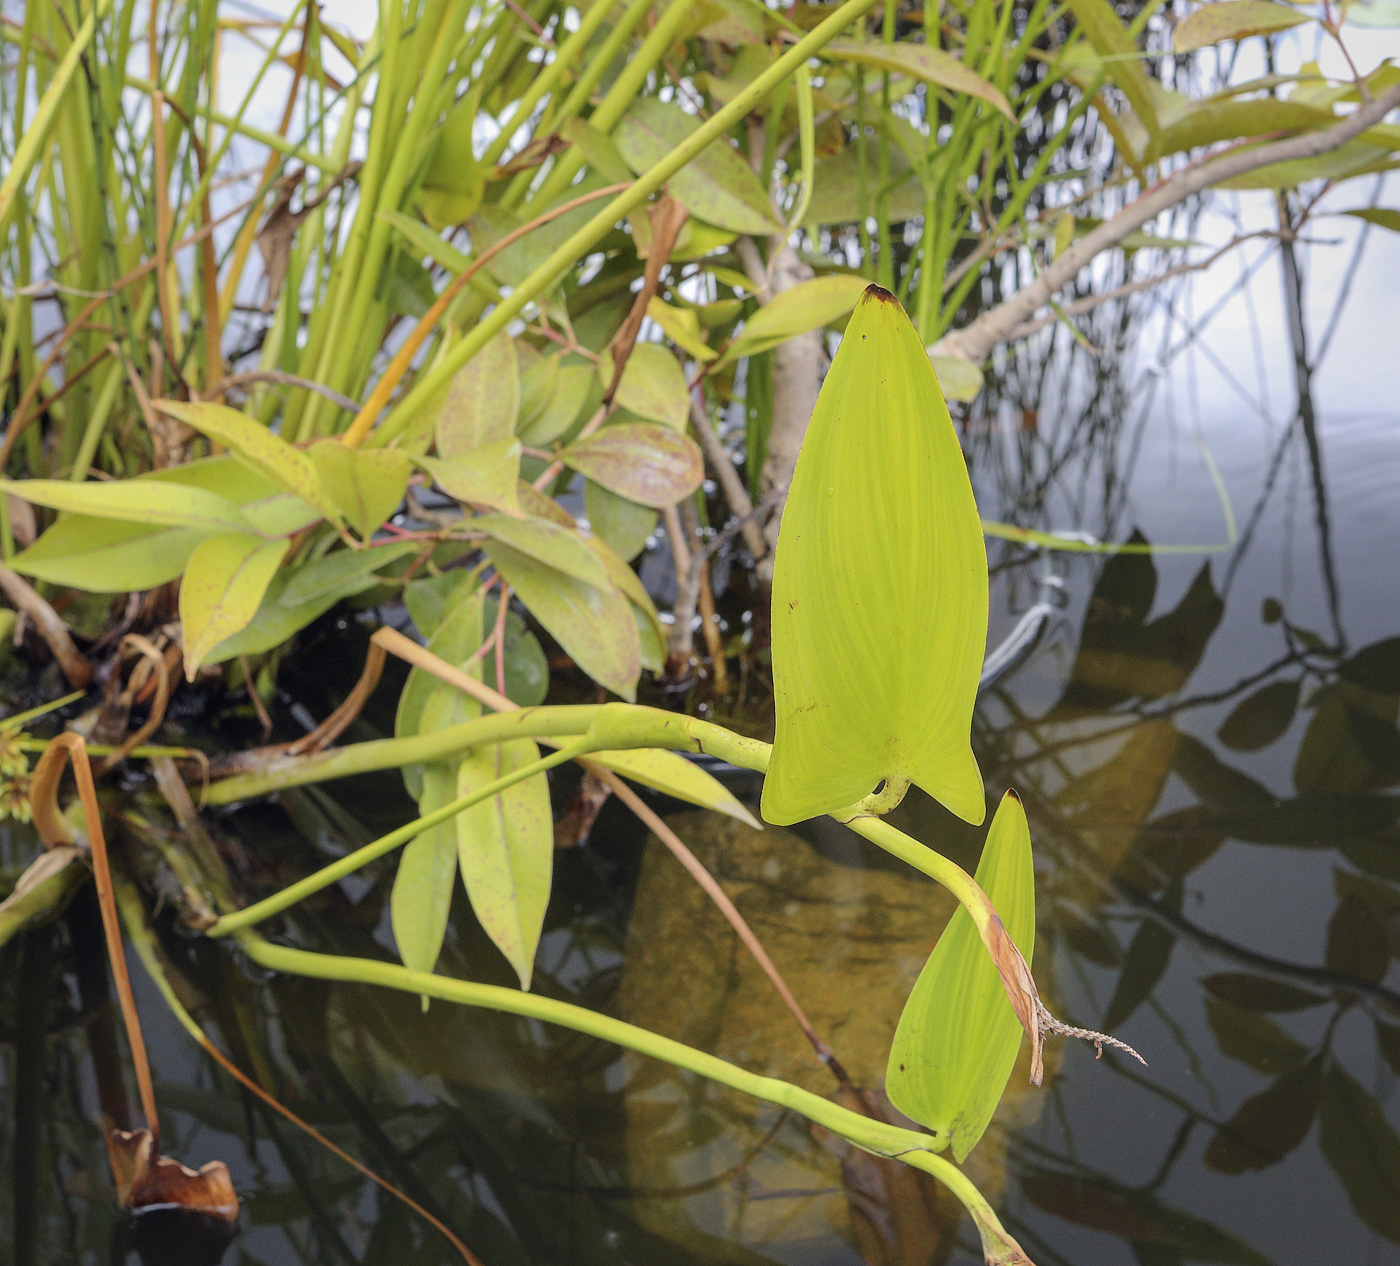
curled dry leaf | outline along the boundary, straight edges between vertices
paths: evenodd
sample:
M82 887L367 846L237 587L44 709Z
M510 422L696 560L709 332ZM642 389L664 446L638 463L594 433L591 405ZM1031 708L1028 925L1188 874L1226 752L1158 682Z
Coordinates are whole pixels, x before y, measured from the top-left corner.
M120 1206L137 1213L173 1207L230 1222L237 1220L240 1205L227 1167L223 1161L210 1161L196 1171L173 1159L157 1154L155 1136L147 1129L130 1132L113 1129L108 1136L108 1152Z

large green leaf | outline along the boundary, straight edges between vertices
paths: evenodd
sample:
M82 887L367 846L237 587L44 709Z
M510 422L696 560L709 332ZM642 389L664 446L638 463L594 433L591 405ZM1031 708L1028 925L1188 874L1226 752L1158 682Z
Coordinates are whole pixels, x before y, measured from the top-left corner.
M665 426L647 424L621 424L606 427L563 448L558 459L597 483L634 502L657 509L670 507L696 491L704 476L703 458L694 441Z
M1177 53L1189 52L1215 43L1285 30L1312 20L1309 15L1270 0L1217 0L1199 7L1176 25L1173 38Z
M435 967L445 933L456 876L456 836L453 822L448 820L420 834L406 846L400 858L391 895L391 921L401 960L410 969L429 972ZM435 811L457 797L455 769L446 764L433 764L424 771L419 810L423 814Z
M204 488L138 480L76 483L64 480L20 480L0 479L0 491L9 492L34 504L93 517L169 527L189 527L212 531L249 531L251 525L240 509L226 498Z
M691 214L710 224L739 233L768 234L779 232L782 227L774 217L768 197L753 170L740 154L726 142L721 141L708 147L667 182L672 193ZM702 125L699 119L683 110L677 102L648 97L635 104L617 125L613 137L624 160L640 175L666 158Z
M246 531L215 536L199 544L191 554L180 588L180 614L182 626L185 672L192 681L198 668L212 649L247 626L251 622L288 547L284 540L269 541Z
M272 578L254 617L246 626L215 646L205 658L205 664L216 664L244 655L260 654L280 646L354 590L336 590L294 607L283 606L279 599L290 577L289 570L279 569Z
M132 592L158 587L180 576L194 547L210 536L209 530L187 527L153 529L144 524L65 513L27 549L15 556L10 565L17 571L51 583L99 593Z
M548 782L541 773L463 811L455 820L459 867L471 904L482 926L516 971L523 989L528 989L550 890L554 844ZM458 769L457 792L460 796L540 759L536 744L527 738L473 751L463 759Z
M836 41L827 46L825 53L834 58L910 76L931 85L979 98L990 104L1014 123L1016 118L1004 94L992 84L967 66L953 53L924 44L906 42L857 44L844 41Z
M485 445L509 439L514 435L519 405L519 378L515 343L503 333L492 340L457 372L446 390L436 421L435 432L439 456L450 459L462 457Z
M207 402L192 403L167 400L154 401L156 407L224 445L271 481L334 519L339 518L339 511L322 487L316 464L307 453L294 447L254 418L226 406Z
M890 1054L885 1088L896 1108L935 1132L941 1145L950 1143L960 1163L984 1133L1015 1065L1022 1028L969 914L960 905L924 966L898 1024ZM1028 824L1020 801L1014 792L1007 792L993 820L976 876L1029 965L1035 947L1034 873Z
M776 695L776 734L763 796L763 817L783 825L851 805L886 780L911 780L958 815L977 824L985 817L984 785L970 746L970 723L986 642L988 595L985 547L967 470L927 353L902 308L890 293L872 285L856 307L820 394L796 468L776 550L772 608L772 657Z
M586 674L602 685L630 702L634 700L641 665L638 633L627 598L609 583L604 589L575 579L497 540L487 541L485 550L493 565L517 593L526 606Z
M833 274L806 281L778 294L749 319L721 359L721 364L740 357L751 356L781 344L798 335L825 326L850 312L869 284L863 277L852 274Z
M316 468L324 491L359 535L366 540L397 510L404 497L412 464L409 455L397 449L351 449L337 439L324 439L312 444L307 451Z

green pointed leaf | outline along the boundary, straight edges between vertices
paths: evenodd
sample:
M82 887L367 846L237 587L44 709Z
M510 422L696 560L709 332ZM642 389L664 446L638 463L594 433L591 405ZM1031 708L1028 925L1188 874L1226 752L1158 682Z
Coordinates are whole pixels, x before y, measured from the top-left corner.
M658 522L658 514L656 510L623 497L588 479L585 483L584 498L585 512L592 532L601 538L625 561L630 562L641 553Z
M1127 99L1138 119L1150 134L1159 131L1157 104L1160 98L1161 85L1152 80L1142 64L1141 53L1110 0L1067 0L1076 24L1103 61L1104 67Z
M212 531L248 531L251 525L239 508L226 498L202 488L139 480L76 483L64 480L20 480L0 479L0 491L9 492L34 504L91 517L170 527L189 527Z
M836 40L827 46L825 53L834 58L910 76L929 84L984 100L1014 123L1016 119L1004 94L992 84L968 67L952 53L923 44L903 42L888 44L875 42L859 44Z
M335 605L348 592L336 590L294 607L283 606L279 600L291 573L280 568L274 575L253 618L244 628L223 640L205 656L205 664L217 664L240 656L261 654L280 646Z
M510 439L514 435L518 413L520 387L515 344L510 337L503 333L494 338L456 373L446 390L435 424L435 433L439 456L448 459L464 457L483 446Z
M253 533L227 533L205 540L192 552L181 584L179 601L186 676L192 681L198 668L213 648L245 627L252 620L287 549L285 540L267 541Z
M1309 15L1270 0L1216 0L1201 6L1176 25L1173 40L1177 53L1184 53L1227 40L1238 40L1249 36L1278 32L1313 20Z
M603 766L634 782L696 805L730 816L756 829L762 829L762 825L741 802L710 774L678 753L657 749L632 749L623 751L601 751L590 754L587 759Z
M515 518L505 514L479 515L470 521L472 528L485 533L492 538L582 583L601 589L609 588L606 571L593 550L576 532L543 518Z
M543 703L548 692L549 682L548 664L538 640L515 610L508 608L504 632L504 693L513 702L522 707L532 707ZM494 627L498 611L496 594L492 593L485 598L483 621L487 629Z
M907 316L890 293L872 285L858 304L821 390L796 468L776 550L772 608L772 655L776 696L776 735L763 794L763 817L784 825L851 805L887 779L910 780L966 820L980 824L986 812L982 779L970 746L970 723L986 643L988 596L985 547L967 470L928 356Z
M900 1018L889 1057L886 1086L891 1101L901 1111L934 1132L942 1145L950 1142L960 1163L984 1133L1014 1067L1023 1030L969 914L959 906L929 957ZM1028 824L1019 797L1008 791L991 824L976 876L1029 965L1035 947L1034 873Z
M335 439L324 439L312 444L307 452L316 468L323 489L350 525L362 538L367 539L397 511L404 498L413 463L409 455L397 449L352 449Z
M1360 219L1400 234L1400 210L1388 208L1370 207L1349 210L1339 213L1352 217Z
M211 534L207 530L188 527L153 529L145 524L65 513L28 548L14 557L9 564L19 573L58 585L99 593L133 592L161 586L181 575L193 549Z
M782 227L774 217L767 194L750 166L726 140L711 145L670 179L668 187L680 203L693 215L708 223L737 233L768 234L780 232ZM683 110L678 104L649 97L637 102L618 124L612 136L624 159L638 176L666 158L702 125L699 119Z
M516 430L523 431L539 417L558 387L563 352L543 356L527 344L516 343L517 361L522 366L520 376L520 399ZM534 357L533 361L527 361L527 355Z
M720 364L742 357L755 355L779 345L803 333L823 327L850 312L866 290L868 282L860 276L849 274L833 274L805 281L777 295L750 317L721 359Z
M553 850L553 826L547 778L541 773L463 811L456 819L457 860L469 898L479 922L516 971L523 989L528 990L550 890ZM460 796L540 759L535 743L528 738L470 752L459 765L456 794Z
M703 458L697 445L686 436L666 427L649 424L617 424L605 428L562 449L558 459L602 486L634 502L658 509L669 507L694 493L704 477Z
M333 519L339 518L339 511L323 489L315 463L307 453L294 447L254 418L224 405L158 400L153 403L158 409L222 444L274 483Z
M518 439L511 437L489 443L452 459L420 457L415 460L443 491L463 503L493 508L510 515L518 515L520 511L517 489L522 445Z
M603 588L582 582L497 540L491 540L484 546L489 559L526 606L584 672L600 684L630 702L635 700L636 685L641 669L638 634L627 598L609 583Z
M316 559L295 571L277 601L284 607L296 607L333 593L340 597L372 586L376 583L371 577L378 569L418 551L422 546L417 541L405 541L359 550L339 550Z
M599 536L593 535L584 539L601 561L610 582L631 604L642 646L642 666L653 672L661 671L667 640L667 630L638 574ZM648 656L649 643L654 653Z
M428 733L478 717L481 713L480 705L471 697L421 668L413 667L400 694L395 723L395 736L405 737ZM481 679L480 663L469 659L485 638L484 599L480 588L455 593L456 601L442 616L427 643L428 649L449 663ZM402 766L401 773L410 796L421 797L424 791L425 766L418 764Z
M391 921L402 964L413 970L432 972L439 956L446 929L456 877L456 832L452 819L422 832L402 850L391 895ZM458 797L455 769L445 764L433 764L425 770L419 808L421 815L437 810Z
M663 423L677 431L685 431L689 414L689 391L682 368L675 356L662 345L655 343L640 343L634 347L624 370L615 399L617 404L642 418ZM597 364L597 376L606 388L610 383L615 369L611 353L605 352Z

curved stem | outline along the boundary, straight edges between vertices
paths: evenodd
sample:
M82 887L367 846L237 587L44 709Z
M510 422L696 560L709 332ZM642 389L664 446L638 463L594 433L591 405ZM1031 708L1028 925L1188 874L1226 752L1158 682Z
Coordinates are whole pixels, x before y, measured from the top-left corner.
M722 1059L650 1031L576 1005L531 993L410 970L390 963L348 956L322 954L274 945L253 934L239 936L240 945L252 960L267 969L321 979L372 985L542 1020L619 1045L801 1114L837 1134L865 1152L909 1163L942 1181L964 1205L977 1223L990 1262L1010 1263L1027 1261L969 1178L934 1150L947 1145L935 1136L873 1120L787 1082L747 1071Z

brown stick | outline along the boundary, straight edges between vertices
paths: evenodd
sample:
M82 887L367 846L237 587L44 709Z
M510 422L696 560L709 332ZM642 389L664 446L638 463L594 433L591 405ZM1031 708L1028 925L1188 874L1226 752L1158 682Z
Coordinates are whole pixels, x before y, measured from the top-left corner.
M65 624L47 601L39 595L27 581L7 567L0 566L0 586L13 604L33 621L40 635L53 653L70 685L76 689L84 689L91 683L94 673L93 664L75 646Z
M1055 258L1035 280L1008 299L985 312L965 328L946 336L934 347L940 354L957 356L975 363L983 362L996 345L1006 341L1062 288L1070 283L1093 259L1186 198L1227 180L1275 163L1313 158L1334 151L1384 119L1385 115L1400 104L1400 84L1330 128L1256 146L1236 147L1191 165L1145 192L1122 211L1088 233Z
M130 1048L143 1112L158 1152L159 1126L149 1062L127 968L98 801L85 741L81 736L68 731L53 738L36 765L31 786L34 825L47 847L74 843L73 834L57 807L57 791L65 764L71 760L86 827L108 955Z

